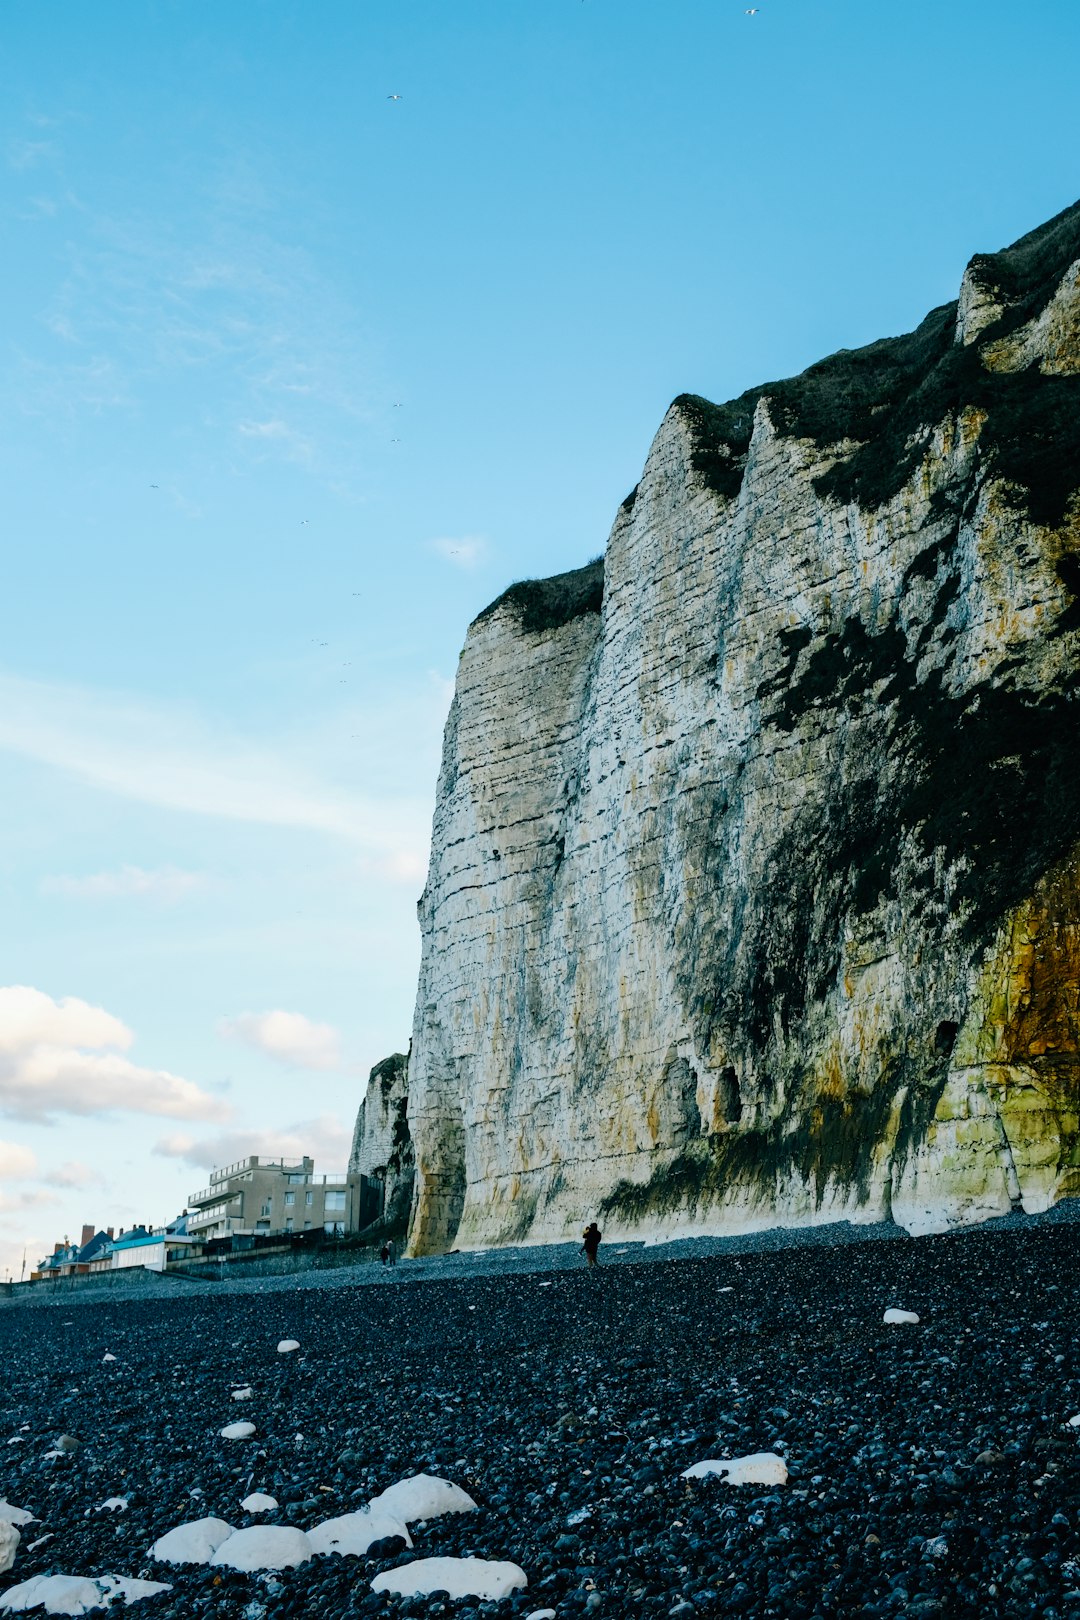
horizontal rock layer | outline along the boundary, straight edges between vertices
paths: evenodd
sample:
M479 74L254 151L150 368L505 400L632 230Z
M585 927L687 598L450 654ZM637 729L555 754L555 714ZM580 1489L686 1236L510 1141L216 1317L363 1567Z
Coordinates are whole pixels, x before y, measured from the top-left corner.
M637 488L619 511L603 561L556 579L512 587L469 628L445 737L428 882L420 904L423 952L410 1062L408 1114L418 1166L410 1238L414 1251L568 1236L594 1215L608 1231L718 1230L891 1215L915 1231L1049 1202L1080 1187L1078 1124L1080 512L1080 205L1003 253L971 261L959 302L933 312L915 333L840 355L721 407L686 395L668 410Z

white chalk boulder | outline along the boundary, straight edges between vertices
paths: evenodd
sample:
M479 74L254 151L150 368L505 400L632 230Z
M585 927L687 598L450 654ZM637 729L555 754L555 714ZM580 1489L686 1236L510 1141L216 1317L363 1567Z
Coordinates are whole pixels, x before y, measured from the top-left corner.
M243 1510L250 1514L269 1512L276 1510L279 1502L272 1496L261 1492L254 1492L242 1500L240 1505Z
M230 1440L241 1440L248 1439L256 1433L256 1427L254 1423L246 1421L241 1421L226 1425L220 1431L221 1437Z
M234 1533L234 1528L225 1521L211 1516L177 1526L156 1541L151 1550L151 1556L156 1560L180 1564L206 1565L221 1544Z
M920 1320L918 1314L903 1309L889 1308L884 1312L883 1321L884 1325L918 1325Z
M35 1517L29 1510L18 1507L0 1499L0 1522L20 1526L33 1522L37 1522Z
M684 1471L680 1477L687 1479L719 1475L724 1477L727 1483L735 1485L786 1485L788 1478L788 1470L784 1459L775 1453L762 1452L731 1459L707 1459L692 1466Z
M253 1388L249 1385L233 1389L231 1393L231 1398L235 1401L246 1401L253 1397Z
M216 1550L210 1560L211 1565L228 1567L246 1573L295 1567L308 1561L312 1556L313 1550L307 1533L293 1526L252 1526L235 1531Z
M419 1474L395 1483L371 1498L370 1505L373 1510L382 1510L410 1524L446 1515L477 1511L477 1505L468 1493L453 1483L438 1476Z
M294 1339L284 1339L278 1342L277 1349L278 1353L283 1354L291 1353L300 1349L300 1342Z
M16 1526L8 1522L0 1522L0 1573L5 1573L12 1568L21 1539L21 1533Z
M363 1556L373 1543L390 1536L400 1536L410 1548L413 1544L406 1522L381 1508L368 1508L326 1520L308 1532L308 1538L315 1553L348 1556Z
M517 1564L474 1558L435 1557L416 1561L379 1574L371 1581L371 1589L407 1596L427 1595L436 1591L446 1591L452 1598L469 1596L492 1600L500 1599L528 1586L526 1574Z
M96 1609L107 1607L119 1598L131 1603L172 1589L168 1584L109 1575L93 1578L56 1574L47 1576L37 1576L10 1589L0 1597L0 1608L12 1612L26 1612L42 1608L46 1614L77 1616Z

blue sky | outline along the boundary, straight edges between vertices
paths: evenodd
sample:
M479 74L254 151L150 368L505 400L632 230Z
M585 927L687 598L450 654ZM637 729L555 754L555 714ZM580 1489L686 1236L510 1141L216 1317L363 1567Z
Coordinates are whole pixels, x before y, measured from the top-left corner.
M0 1110L0 1268L90 1220L120 1224L171 1216L219 1153L311 1143L324 1169L338 1168L368 1066L408 1041L419 942L416 921L443 718L467 621L513 578L554 572L596 556L672 396L686 390L721 399L843 347L906 329L955 293L967 257L1012 241L1079 195L1076 0L764 0L753 18L737 0L109 0L7 0L0 29L0 318L4 574L0 603Z

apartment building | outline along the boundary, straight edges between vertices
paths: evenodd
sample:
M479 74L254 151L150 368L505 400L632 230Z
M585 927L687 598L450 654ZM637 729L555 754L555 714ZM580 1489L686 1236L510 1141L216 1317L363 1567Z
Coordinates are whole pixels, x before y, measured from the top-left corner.
M329 1235L343 1235L360 1230L381 1215L380 1188L371 1178L359 1174L315 1175L314 1162L309 1156L298 1160L268 1159L254 1155L212 1172L209 1185L189 1197L188 1233L199 1241L236 1235L267 1235L320 1230Z

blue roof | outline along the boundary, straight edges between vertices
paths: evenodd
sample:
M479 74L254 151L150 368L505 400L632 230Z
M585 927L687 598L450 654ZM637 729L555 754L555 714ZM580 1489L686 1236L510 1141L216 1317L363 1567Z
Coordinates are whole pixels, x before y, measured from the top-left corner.
M136 1247L160 1244L166 1241L166 1234L145 1234L130 1238L124 1237L115 1239L113 1243L113 1249L128 1249Z

